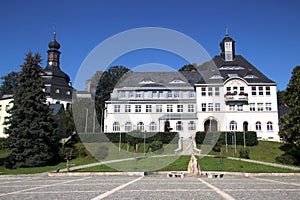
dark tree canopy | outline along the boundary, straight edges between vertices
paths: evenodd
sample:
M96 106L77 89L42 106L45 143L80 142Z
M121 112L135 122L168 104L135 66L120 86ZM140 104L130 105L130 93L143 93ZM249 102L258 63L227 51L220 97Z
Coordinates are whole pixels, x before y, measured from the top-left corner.
M285 90L281 90L277 91L277 97L278 105L285 105L286 104L285 100L285 96L286 92Z
M59 150L57 141L55 137L57 125L54 117L49 107L46 103L45 93L43 92L44 84L44 79L40 76L43 72L42 68L39 65L41 60L39 53L33 56L30 51L26 56L18 81L19 85L15 90L14 101L14 105L10 111L11 116L8 121L9 128L7 130L8 136L8 144L12 151L8 158L6 165L9 168L42 166L55 163L59 157L58 154Z
M285 101L290 110L287 114L283 115L280 121L280 137L286 142L281 148L285 151L284 155L278 158L278 160L291 164L300 164L300 86L300 66L298 66L293 69L292 76L289 83L285 93Z
M189 71L196 70L197 72L196 64L187 64L185 65L178 70L179 71Z
M5 94L13 94L15 93L15 89L18 85L18 75L20 75L16 72L11 72L5 76L1 77L2 81L2 84L0 88L0 97L1 97Z
M123 66L111 66L107 71L103 72L103 73L99 80L96 91L96 103L95 107L97 112L97 117L100 123L103 124L102 113L102 109L104 109L105 103L110 97L110 94L113 90L119 79L125 74L129 71L129 69Z

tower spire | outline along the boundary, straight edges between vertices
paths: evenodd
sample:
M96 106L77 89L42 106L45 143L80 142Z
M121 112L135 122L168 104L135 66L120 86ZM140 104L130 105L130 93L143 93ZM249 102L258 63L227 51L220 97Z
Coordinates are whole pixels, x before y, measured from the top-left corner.
M225 33L227 38L229 35L228 30L228 26L226 24L225 29Z
M55 26L54 24L53 29L54 40L56 40L56 24Z

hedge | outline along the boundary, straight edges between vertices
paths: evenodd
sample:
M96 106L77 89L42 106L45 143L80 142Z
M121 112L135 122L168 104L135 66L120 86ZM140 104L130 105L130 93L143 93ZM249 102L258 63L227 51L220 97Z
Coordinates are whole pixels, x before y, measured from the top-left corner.
M166 144L172 143L177 144L178 142L179 137L177 132L157 132L159 133L145 132L133 131L129 133L127 133L123 132L119 133L79 133L80 138L83 143L90 143L107 142L118 143L120 139L120 135L121 133L121 142L124 143L128 143L132 144L143 143L144 141L144 135L145 137L145 141L146 143L150 143L154 141L160 141Z
M203 144L204 139L206 144L211 144L217 139L219 140L216 142L225 145L226 143L225 138L226 132L215 132L211 133L203 132L197 132L195 137L196 143L201 144ZM244 132L227 132L227 144L232 144L232 137L235 133L236 135L236 144L239 145L244 145L244 135L243 137ZM257 136L256 132L252 131L247 131L246 133L245 131L246 146L254 146L258 144ZM208 134L207 137L206 139L206 134Z

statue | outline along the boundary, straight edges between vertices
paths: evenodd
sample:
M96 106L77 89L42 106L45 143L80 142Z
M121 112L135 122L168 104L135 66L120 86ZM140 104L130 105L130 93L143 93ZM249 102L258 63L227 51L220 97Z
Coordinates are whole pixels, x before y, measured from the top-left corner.
M192 154L191 158L188 165L188 173L194 175L199 176L201 175L201 171L200 166L198 163L197 158Z

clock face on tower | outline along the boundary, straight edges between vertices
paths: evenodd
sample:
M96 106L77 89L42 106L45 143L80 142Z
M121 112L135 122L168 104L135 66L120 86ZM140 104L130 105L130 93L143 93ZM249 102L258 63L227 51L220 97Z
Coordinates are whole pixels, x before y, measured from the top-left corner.
M230 42L225 42L225 51L232 51L232 43Z

